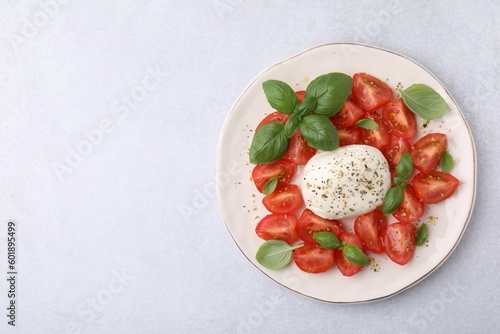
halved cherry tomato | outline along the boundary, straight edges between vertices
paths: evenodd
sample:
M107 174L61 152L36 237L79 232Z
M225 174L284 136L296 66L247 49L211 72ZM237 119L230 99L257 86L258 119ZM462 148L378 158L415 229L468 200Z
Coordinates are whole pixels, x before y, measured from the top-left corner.
M262 192L265 184L272 178L277 178L279 182L289 183L295 174L296 166L293 162L286 159L282 159L270 164L263 164L255 166L252 172L252 178L259 192Z
M298 240L298 236L296 230L297 220L294 215L288 214L270 214L265 217L260 221L256 227L255 231L259 237L265 240L273 240L271 239L281 240L291 244Z
M390 143L390 136L386 126L385 122L382 117L375 112L370 112L366 114L366 118L372 119L378 124L377 128L372 130L360 129L360 135L361 143L367 145L372 146L380 150L382 149Z
M316 244L316 242L313 237L314 233L328 231L333 233L339 238L342 233L344 233L344 229L341 222L337 220L331 220L322 218L318 216L308 209L305 209L301 215L298 221L297 226L297 231L299 238L305 242Z
M349 127L355 124L359 120L363 118L365 111L358 106L354 100L352 96L349 96L341 110L335 115L330 117L330 119L336 128L344 128Z
M344 276L352 276L356 274L362 270L364 266L359 266L352 263L348 261L344 254L342 250L335 250L335 257L337 266L341 272ZM340 238L339 237L340 242L345 242L349 245L353 245L357 246L360 250L364 252L364 246L362 241L357 235L348 233L343 233Z
M401 98L397 98L384 106L382 110L382 114L384 119L388 124L392 134L396 135L396 136L405 138L409 140L413 139L415 136L417 131L416 118L414 113L406 106Z
M339 138L339 146L344 146L348 145L359 144L360 142L360 134L361 128L358 128L360 127L354 125L347 128L338 128L337 131Z
M385 250L382 243L383 234L385 233L385 229L387 229L387 219L381 211L376 210L369 213L357 217L354 223L354 228L355 234L359 236L368 251L380 254Z
M423 203L430 204L438 203L454 194L459 184L459 180L450 174L436 171L427 175L421 174L417 174L413 179L413 184L416 195Z
M389 165L392 176L396 176L396 168L401 156L405 152L411 152L411 146L407 139L395 136L391 136L391 140L388 146L383 149L382 152L387 160Z
M297 97L299 104L304 100L305 95L306 91L304 90L299 90L301 91L296 91L295 93Z
M401 203L397 209L393 212L393 216L398 220L402 222L413 222L419 219L423 216L424 212L424 205L415 194L415 190L412 186L408 185L406 189L404 189L404 197Z
M352 92L356 101L361 108L366 111L371 111L379 108L392 100L393 93L390 87L377 78L365 73L356 73L353 77L353 85Z
M278 122L282 124L285 124L288 119L289 119L291 115L281 113L281 112L276 111L267 115L259 124L256 129L256 132L262 125L273 122Z
M416 241L416 227L412 223L402 222L397 222L389 225L384 235L384 245L385 251L391 260L398 264L403 265L410 261L414 252Z
M287 214L292 213L299 208L302 203L302 198L299 189L296 185L292 184L281 183L277 185L277 186L273 193L266 195L263 199L263 204L270 212L280 214Z
M327 250L316 244L304 243L303 246L293 251L293 259L297 266L303 271L310 273L321 273L326 271L330 269L335 264L334 252L333 250Z
M309 146L304 138L298 129L290 139L288 149L284 156L284 158L289 160L298 165L304 165L308 162L310 158L316 154L317 150Z
M414 166L421 172L425 174L428 174L434 170L438 165L443 155L447 149L447 138L445 134L439 133L430 133L418 140L413 146L411 154L412 156Z

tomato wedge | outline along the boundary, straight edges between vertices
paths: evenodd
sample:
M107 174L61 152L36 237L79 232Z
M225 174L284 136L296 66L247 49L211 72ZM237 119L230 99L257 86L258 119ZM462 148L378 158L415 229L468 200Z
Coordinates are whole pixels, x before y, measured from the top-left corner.
M299 208L302 203L301 195L298 187L294 184L290 184L282 183L283 184L278 184L274 192L268 195L263 198L263 203L267 210L273 213L282 214L287 214L292 213Z
M427 175L421 174L416 175L413 180L413 185L416 195L423 203L430 204L438 203L452 196L455 192L459 184L459 180L450 174L436 171Z
M308 209L305 209L301 215L298 221L297 226L297 232L300 239L304 241L313 244L317 244L313 237L314 233L328 231L333 233L339 238L344 231L344 229L341 222L337 220L331 220L322 218L318 216Z
M316 154L317 150L309 146L304 138L298 129L290 139L288 149L283 158L287 159L298 165L304 165L308 162L310 158Z
M277 178L279 182L287 183L291 181L295 173L296 165L292 162L286 159L282 159L270 164L263 164L255 166L252 172L252 178L259 192L262 192L265 184L272 178Z
M385 250L382 243L383 234L387 228L387 219L381 211L376 210L369 213L357 217L354 223L354 228L355 234L359 236L367 250L368 251L380 254Z
M335 254L333 250L327 250L316 244L304 243L304 246L294 250L292 257L298 268L305 272L312 273L321 273L326 271L333 267L335 261L334 254Z
M338 128L337 131L339 138L339 146L343 146L356 144L360 144L360 134L361 128L358 128L360 127L354 125L347 128Z
M256 129L256 131L262 126L265 124L273 122L278 122L284 125L291 115L281 113L281 112L276 111L267 115L259 124Z
M387 159L392 176L396 176L396 168L401 156L405 152L411 152L411 146L407 139L395 136L391 136L390 144L382 150L382 152L386 159Z
M397 98L384 106L382 110L382 114L384 119L389 126L391 133L399 137L405 138L409 140L413 139L415 136L417 131L416 118L414 113L406 106L401 98Z
M366 111L371 111L379 108L392 100L393 93L390 87L377 78L365 73L356 73L353 77L353 86L352 90L353 96L359 106Z
M259 237L265 240L281 240L291 244L298 240L298 236L296 230L297 220L294 215L286 214L270 214L260 220L255 230Z
M344 128L349 127L355 124L359 120L363 118L365 111L358 106L354 100L352 96L349 96L341 110L335 115L330 117L330 119L336 128Z
M412 223L398 222L388 226L383 238L385 251L391 260L397 264L404 265L410 261L414 252L416 241L416 235L417 229Z
M424 205L417 196L413 187L409 185L404 190L404 196L402 202L398 208L393 212L393 216L398 220L402 222L413 222L419 219L423 216L424 212Z
M296 91L295 93L297 97L299 104L304 100L306 92L305 90L299 90L301 91Z
M445 134L439 133L430 133L418 140L413 146L411 153L414 165L421 173L428 174L434 170L438 165L443 155L447 149L447 138Z
M359 266L349 262L341 250L335 250L335 257L338 268L344 276L348 276L349 277L355 275L363 269L363 266ZM345 242L349 245L353 245L357 246L360 250L364 252L364 246L362 241L357 235L348 233L343 233L340 238L339 237L340 242Z
M385 122L382 117L375 112L370 112L366 114L366 118L373 119L377 123L378 127L372 130L360 129L360 137L361 143L367 145L372 146L380 150L381 150L390 143L390 136L386 126Z

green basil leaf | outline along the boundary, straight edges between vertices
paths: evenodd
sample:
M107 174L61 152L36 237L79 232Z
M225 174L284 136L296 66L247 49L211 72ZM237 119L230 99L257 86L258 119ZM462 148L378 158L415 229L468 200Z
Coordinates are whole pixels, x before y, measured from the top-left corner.
M398 208L402 201L404 196L404 194L403 190L401 186L395 186L388 191L384 199L382 210L384 215L388 215L392 213Z
M352 78L346 74L340 73L327 73L329 74L321 75L310 82L306 90L306 96L311 96L315 98L317 102L316 106L313 112L315 114L329 116L336 114L342 107L345 103L352 89Z
M264 184L263 191L262 193L265 195L271 194L275 190L278 183L278 179L275 177L270 179Z
M316 242L321 246L326 249L336 249L341 246L341 244L336 235L331 232L325 232L327 231L323 232L317 232L313 234L313 237Z
M399 90L406 105L412 112L424 119L435 119L450 111L449 107L440 94L430 87L423 84L415 84L404 90Z
M301 116L304 116L312 112L315 108L317 103L316 99L312 96L306 96L302 102L298 106L295 113Z
M416 246L419 246L425 243L426 240L428 235L428 229L426 224L424 222L420 227L417 232L416 242Z
M283 157L287 150L289 142L289 139L285 136L283 124L276 122L273 122L262 125L256 132L254 136L250 147L249 154L250 162L254 164L267 164L278 160Z
M378 128L378 124L372 119L364 118L365 119L360 119L360 120L356 122L356 125L364 129L368 130L372 130Z
M273 108L282 113L287 114L292 114L298 104L298 100L296 94L290 86L284 82L276 80L268 80L263 83L263 89L267 99L269 103Z
M399 186L403 183L404 183L404 180L399 177L394 177L393 180L394 183Z
M413 163L412 158L409 152L404 152L401 156L401 157L397 165L396 172L399 177L403 180L404 180L411 176L413 172Z
M347 244L343 249L343 253L348 261L352 263L353 264L360 266L365 266L369 265L370 261L367 255L362 252L357 246L351 244Z
M454 161L452 156L446 151L442 157L440 163L440 168L442 172L447 173L448 173L453 169L454 165Z
M286 266L290 263L292 256L292 252L293 250L303 246L303 244L293 247L283 241L279 240L269 240L262 244L259 248L256 254L256 260L263 266L269 269L280 269Z
M339 139L337 131L330 120L326 116L320 115L310 115L303 118L300 124L300 130L302 135L306 140L309 146L325 151L331 151L339 147Z
M300 115L294 113L287 121L285 124L284 128L284 132L287 138L291 138L294 134L300 123L302 119Z

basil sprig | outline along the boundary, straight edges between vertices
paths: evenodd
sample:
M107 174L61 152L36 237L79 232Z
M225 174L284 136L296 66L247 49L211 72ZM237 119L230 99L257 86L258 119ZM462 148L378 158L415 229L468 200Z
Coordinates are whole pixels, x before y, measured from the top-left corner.
M250 162L254 164L266 164L279 160L286 153L290 139L298 128L310 147L325 151L331 151L339 147L339 139L336 129L328 118L338 112L345 103L351 91L352 85L352 77L342 73L329 73L320 76L310 82L307 88L303 102L299 104L293 89L286 83L276 80L269 80L263 83L263 90L270 105L279 112L291 115L285 124L274 122L268 123L260 127L256 132L253 138L249 153Z
M428 229L426 224L424 222L420 227L417 232L416 241L416 246L421 246L426 241L428 234Z
M341 243L336 236L336 235L331 232L317 232L313 234L314 240L322 247L329 250L334 249L342 250L347 260L353 264L360 266L365 266L370 263L369 258L356 245Z
M447 173L448 173L453 169L454 165L454 161L452 156L446 151L442 157L440 163L440 168L442 172Z
M413 85L404 90L398 87L398 89L406 106L414 113L424 119L428 119L430 120L435 119L445 114L451 110L448 105L442 97L442 96L429 86L422 84L413 84Z
M404 152L401 156L396 168L396 172L397 176L394 180L395 186L390 189L385 195L383 204L382 211L384 215L388 215L392 213L397 210L403 200L404 196L404 190L407 186L405 180L412 175L413 171L413 162L411 156L408 152Z
M292 251L303 246L302 244L295 246L291 246L287 243L283 241L279 240L269 240L262 244L259 248L256 254L256 260L263 266L269 269L280 269L286 266L290 263L292 256Z

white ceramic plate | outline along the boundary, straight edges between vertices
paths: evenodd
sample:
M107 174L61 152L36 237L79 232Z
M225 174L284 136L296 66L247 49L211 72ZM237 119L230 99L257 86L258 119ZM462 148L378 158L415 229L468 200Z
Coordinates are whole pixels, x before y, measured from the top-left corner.
M217 175L219 207L229 232L237 245L250 262L276 282L300 294L326 302L349 303L373 301L392 296L419 282L439 267L450 255L457 245L465 230L472 212L475 196L476 172L476 154L470 129L460 109L444 86L427 70L413 61L399 54L367 45L341 43L317 46L282 61L266 69L253 80L237 100L226 119L219 141ZM264 80L275 79L286 82L296 90L305 89L310 81L318 76L330 72L341 72L351 75L357 72L367 72L385 81L394 89L401 82L404 88L418 82L425 84L439 92L451 108L451 112L419 129L418 138L429 132L442 132L448 135L449 151L456 160L452 174L462 182L453 196L442 203L426 207L426 213L417 225L426 222L429 228L428 242L416 249L413 260L405 266L396 265L384 255L369 255L373 258L369 268L350 278L344 276L335 268L326 273L314 275L301 272L294 263L281 270L270 270L263 267L255 260L255 253L263 241L255 235L254 229L260 219L268 213L261 202L263 197L256 189L250 176L253 166L248 161L248 151L256 126L265 115L273 111L266 100L262 87ZM301 169L293 183L300 185ZM348 228L352 228L352 220L342 220ZM389 222L395 221L391 215ZM419 125L423 120L417 119Z

